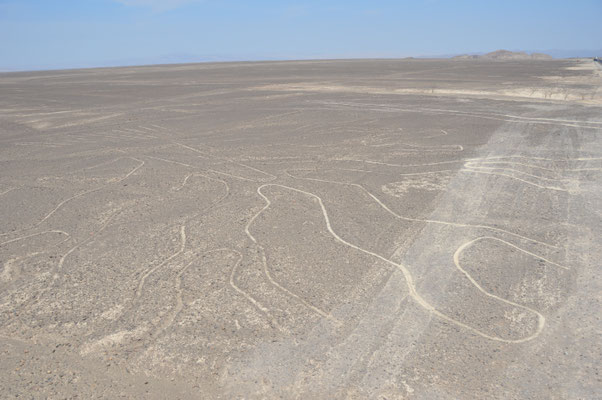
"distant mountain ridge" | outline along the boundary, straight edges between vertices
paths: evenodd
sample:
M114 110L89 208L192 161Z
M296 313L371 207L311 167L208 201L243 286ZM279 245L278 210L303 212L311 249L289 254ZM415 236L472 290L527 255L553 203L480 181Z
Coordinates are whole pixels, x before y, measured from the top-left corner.
M453 57L451 58L456 59L470 59L493 60L549 60L554 58L549 55L542 53L533 53L529 54L525 52L515 52L502 49L481 55L472 55L466 54Z

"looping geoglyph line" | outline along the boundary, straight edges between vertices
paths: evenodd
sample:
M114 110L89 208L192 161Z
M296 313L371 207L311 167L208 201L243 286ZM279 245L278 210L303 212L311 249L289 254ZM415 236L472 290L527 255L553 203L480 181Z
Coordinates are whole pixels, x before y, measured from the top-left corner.
M485 291L460 265L457 260L462 250L468 246L467 244L461 246L454 256L454 261L458 269L466 275L473 284L482 292L490 297L533 313L537 316L538 320L537 327L534 333L526 337L519 339L505 339L497 336L493 336L461 322L439 311L420 296L416 289L412 275L404 265L393 261L376 253L353 244L340 237L332 228L328 214L321 197L306 191L284 185L276 184L264 184L257 189L257 193L268 203L252 219L247 227L247 232L249 227L257 217L269 207L271 203L267 197L262 193L262 189L270 186L279 187L309 196L315 199L319 204L328 230L333 237L341 243L349 247L369 255L397 268L404 276L409 292L409 296L413 298L417 303L430 313L450 323L487 339L508 343L522 343L536 338L541 332L545 324L545 317L537 311L525 306L510 301ZM534 254L523 250L519 249L529 254ZM475 243L472 240L469 244ZM248 233L253 240L253 236ZM514 247L518 248L517 246L510 244Z
M266 196L262 193L261 189L271 186L278 187L289 190L309 196L315 199L319 204L328 230L333 237L339 242L349 247L376 258L398 269L404 275L409 292L409 296L413 298L417 303L430 313L450 323L487 339L507 343L522 343L536 338L541 332L545 324L545 317L537 311L525 306L507 300L486 291L472 279L466 271L457 262L456 265L470 280L477 288L488 296L533 313L537 316L538 320L537 327L534 333L526 337L519 339L506 339L488 334L457 320L439 311L420 296L416 289L413 276L407 268L403 264L395 262L389 259L371 251L355 245L340 237L332 228L328 214L321 197L309 192L280 184L269 183L260 186L257 190L258 194L269 202ZM466 246L460 247L460 251L456 251L455 262L461 252ZM271 203L268 203L255 217L268 208Z
M534 239L500 228L485 225L461 223L420 218L415 218L403 216L393 211L377 197L374 195L363 186L359 184L343 182L314 178L304 177L300 177L293 175L286 171L287 175L295 179L299 179L334 184L356 187L364 192L390 214L399 219L414 222L430 223L460 227L475 228L493 231L509 235L527 241L552 248L557 248L557 246ZM299 169L296 171L304 171ZM307 171L314 171L312 170L304 170Z

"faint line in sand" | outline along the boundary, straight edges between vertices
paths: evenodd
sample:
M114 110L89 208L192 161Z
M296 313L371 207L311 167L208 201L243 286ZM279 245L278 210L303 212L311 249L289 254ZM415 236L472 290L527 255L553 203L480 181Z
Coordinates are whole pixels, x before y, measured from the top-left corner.
M193 174L188 174L184 179L183 181L178 187L172 188L172 190L177 191L179 191L184 188L187 183L189 179L189 178L193 176Z
M425 139L436 138L449 135L449 134L446 130L440 129L440 133L441 132L443 133L440 135L432 135L423 137L420 139Z
M18 189L16 188L9 188L9 189L2 192L0 192L0 196L4 195L12 191Z
M545 118L527 117L507 114L491 113L466 112L458 110L429 108L418 107L414 108L409 108L393 107L381 104L352 103L336 102L327 102L322 101L317 103L328 105L343 106L355 108L361 107L364 111L368 107L378 107L369 109L371 111L398 112L415 112L456 115L460 115L469 117L503 121L508 122L531 124L540 124L573 127L589 129L602 130L602 122L575 120L565 120Z

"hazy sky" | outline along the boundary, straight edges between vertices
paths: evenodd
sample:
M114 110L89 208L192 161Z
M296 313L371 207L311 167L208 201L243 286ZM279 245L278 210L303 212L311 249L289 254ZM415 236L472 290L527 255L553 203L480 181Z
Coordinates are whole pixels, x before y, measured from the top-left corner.
M317 58L332 57L394 57L449 54L469 52L485 52L502 48L514 50L581 49L602 49L602 0L491 1L487 0L444 1L440 0L393 1L377 0L368 1L340 0L331 1L199 0L0 0L0 69L19 69L70 67L214 59Z

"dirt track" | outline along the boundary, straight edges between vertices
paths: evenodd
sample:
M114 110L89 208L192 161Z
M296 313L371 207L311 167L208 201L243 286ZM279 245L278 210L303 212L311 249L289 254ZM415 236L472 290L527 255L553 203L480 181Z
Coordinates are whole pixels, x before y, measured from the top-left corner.
M492 398L576 399L602 397L600 378L600 296L599 261L602 257L602 135L601 76L592 61L346 60L211 64L0 74L0 366L0 392L8 397L289 398L358 398L473 399Z

